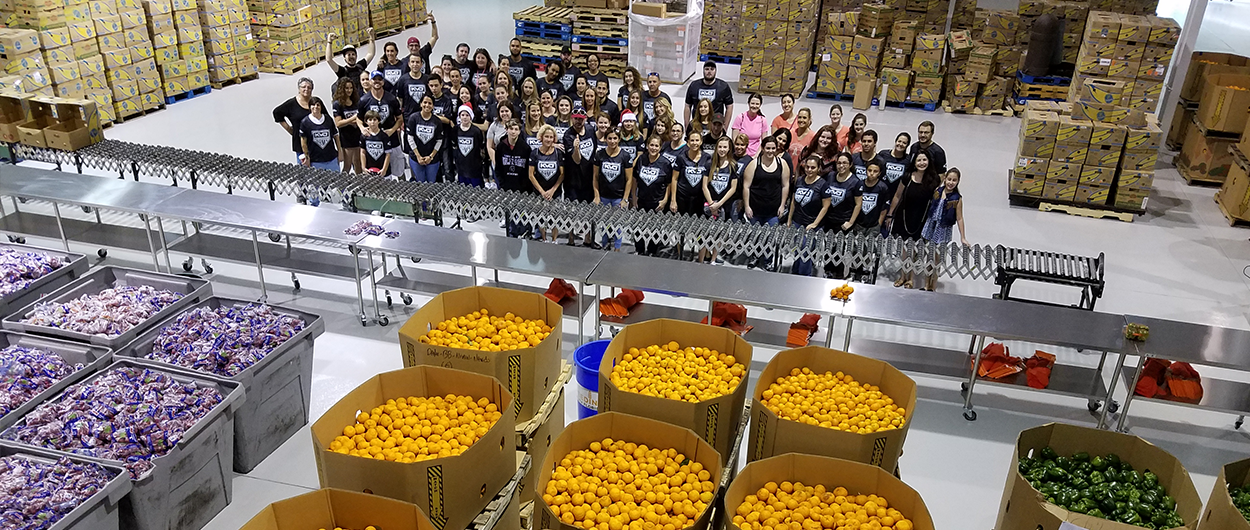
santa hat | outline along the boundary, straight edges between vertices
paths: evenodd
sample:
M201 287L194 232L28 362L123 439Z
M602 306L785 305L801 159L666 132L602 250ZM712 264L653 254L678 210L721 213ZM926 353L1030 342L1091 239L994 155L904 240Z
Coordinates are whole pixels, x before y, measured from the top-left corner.
M637 118L633 112L628 110L626 110L621 113L621 121L623 122L628 121L632 121L637 122Z
M472 116L474 113L473 109L468 105L466 104L462 104L458 109L458 114L461 113L467 112L468 113Z

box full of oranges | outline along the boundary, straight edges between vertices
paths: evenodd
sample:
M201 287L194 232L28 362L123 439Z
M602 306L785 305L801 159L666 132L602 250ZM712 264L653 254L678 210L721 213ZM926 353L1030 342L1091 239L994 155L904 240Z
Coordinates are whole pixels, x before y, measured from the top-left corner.
M398 528L417 530L436 530L427 517L413 504L374 495L337 489L322 489L270 504L243 526L239 530L306 530L310 529L379 530Z
M910 424L916 401L916 383L888 363L828 348L811 346L778 352L761 373L753 392L747 457L750 462L790 452L828 456L878 466L890 472L895 470Z
M492 287L471 287L441 293L417 310L399 330L400 345L404 366L435 365L489 375L501 381L514 397L513 418L519 423L529 420L541 406L559 375L562 349L562 307L540 294Z
M533 528L552 530L708 530L724 465L720 454L691 430L659 421L626 414L606 412L572 423L554 440L539 469L538 483L535 493Z
M656 319L624 327L612 340L604 354L599 368L599 412L615 411L655 419L693 430L722 454L728 453L736 437L741 420L748 388L748 368L752 354L752 347L737 334L726 328L669 319Z
M321 487L369 493L416 504L438 529L465 529L516 472L513 416L509 413L513 398L494 377L435 366L419 366L378 374L345 395L312 425L314 451Z
M766 528L838 529L933 530L934 524L923 500L916 491L881 468L847 460L806 454L791 453L752 462L738 472L725 494L726 530L762 530Z

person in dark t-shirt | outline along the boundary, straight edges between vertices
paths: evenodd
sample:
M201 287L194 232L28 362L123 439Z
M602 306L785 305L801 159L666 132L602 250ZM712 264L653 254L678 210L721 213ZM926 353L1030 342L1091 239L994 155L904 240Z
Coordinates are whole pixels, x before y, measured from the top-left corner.
M704 63L702 79L691 82L686 92L684 121L688 123L692 112L699 100L708 100L712 102L712 109L713 113L732 116L734 102L732 89L726 82L716 77L717 68L716 63L708 61Z
M326 34L325 55L325 61L335 74L337 79L335 85L342 79L349 79L356 87L356 94L362 94L366 87L360 83L360 74L368 69L368 65L373 59L376 52L373 28L368 28L366 32L368 36L368 52L363 59L358 59L358 53L355 46L350 44L343 47L340 52L343 56L344 64L340 65L334 59L331 46L336 34L330 33Z
M474 112L468 105L459 107L457 114L459 123L455 129L451 147L454 151L457 179L459 183L482 188L484 184L484 173L483 160L485 148L485 136L481 129L473 123Z

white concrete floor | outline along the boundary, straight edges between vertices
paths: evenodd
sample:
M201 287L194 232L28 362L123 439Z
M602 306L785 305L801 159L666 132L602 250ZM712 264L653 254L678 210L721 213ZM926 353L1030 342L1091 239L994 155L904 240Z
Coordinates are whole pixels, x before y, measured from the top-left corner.
M1172 168L1160 168L1147 213L1131 224L1009 207L1005 181L1014 156L1019 123L1015 118L969 116L890 109L866 111L870 127L891 140L900 130L913 132L921 120L933 120L951 165L963 169L969 239L977 243L992 243L1107 257L1107 289L1098 309L1243 328L1250 327L1250 279L1245 272L1250 261L1249 231L1228 227L1212 200L1214 189L1187 187ZM1093 425L1083 401L1010 390L977 388L979 421L967 422L959 416L962 403L956 383L916 376L923 390L901 465L903 479L921 492L941 529L989 529L994 523L1016 433L1023 429L1053 421ZM333 75L323 64L291 76L262 74L260 79L172 105L168 109L108 129L109 138L289 162L289 138L271 119L270 109L295 93L295 78L309 76L318 84L315 93L326 100ZM361 327L356 317L354 286L346 281L301 277L303 292L292 294L285 274L270 273L270 302L301 307L326 316L327 332L316 344L312 410L314 419L354 386L377 372L400 368L396 328L414 309L395 303L389 327ZM1174 452L1193 474L1199 491L1205 499L1221 464L1242 458L1250 449L1248 435L1232 429L1232 416L1137 402L1133 407L1132 431ZM233 503L208 526L213 529L236 529L266 504L319 486L307 430L293 438L252 473L236 477ZM451 52L459 41L486 47L494 54L506 49L512 26L510 14L532 3L518 0L429 1L439 18L441 36L434 56ZM258 297L255 270L248 265L215 264L215 289L225 296ZM890 327L857 325L857 336L966 348L966 338ZM943 281L940 289L986 297L997 289L989 281ZM1073 301L1074 293L1043 286L1021 286L1016 293L1056 301ZM827 121L829 103L800 98L797 107L811 107L818 126ZM1095 365L1097 358L1059 349L1060 362ZM792 323L798 315L752 311L752 317ZM138 255L115 251L109 261L130 259L143 268L150 262ZM424 26L389 39L400 43L414 33L425 39L430 31ZM1198 367L1203 375L1242 379L1242 375ZM735 84L738 68L721 66L720 75ZM766 98L765 115L779 111L777 98ZM649 294L649 300L680 305L687 302ZM773 351L759 349L754 360L767 361ZM489 221L468 228L498 230ZM569 400L568 418L575 417L574 400ZM1033 345L1012 344L1019 354ZM682 88L672 84L664 90L677 94ZM546 284L541 277L518 280ZM855 115L847 106L846 124ZM429 298L417 295L415 307ZM746 95L738 94L740 111Z

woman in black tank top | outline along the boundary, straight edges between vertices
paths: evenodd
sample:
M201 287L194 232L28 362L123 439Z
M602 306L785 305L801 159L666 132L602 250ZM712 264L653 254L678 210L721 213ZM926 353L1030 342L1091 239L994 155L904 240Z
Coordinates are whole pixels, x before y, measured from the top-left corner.
M785 211L784 200L788 194L790 178L788 166L777 155L777 141L771 137L765 137L761 142L761 154L745 169L743 186L747 217L754 223L761 224L776 225Z

